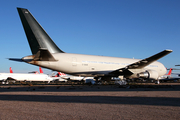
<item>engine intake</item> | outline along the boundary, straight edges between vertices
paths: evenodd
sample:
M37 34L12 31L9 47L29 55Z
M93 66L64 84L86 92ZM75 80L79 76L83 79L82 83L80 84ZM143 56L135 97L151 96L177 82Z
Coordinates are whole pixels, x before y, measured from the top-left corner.
M138 77L141 78L147 78L150 79L148 78L154 79L158 79L159 75L158 76L158 72L152 70L148 70L148 71L137 74Z

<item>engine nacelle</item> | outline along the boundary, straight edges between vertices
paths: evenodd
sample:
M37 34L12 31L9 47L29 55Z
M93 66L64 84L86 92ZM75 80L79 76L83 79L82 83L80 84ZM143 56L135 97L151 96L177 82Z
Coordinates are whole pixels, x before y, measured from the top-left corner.
M159 75L158 76L158 72L152 70L148 70L148 71L137 74L138 77L143 78L147 78L150 79L148 78L154 79L158 79Z

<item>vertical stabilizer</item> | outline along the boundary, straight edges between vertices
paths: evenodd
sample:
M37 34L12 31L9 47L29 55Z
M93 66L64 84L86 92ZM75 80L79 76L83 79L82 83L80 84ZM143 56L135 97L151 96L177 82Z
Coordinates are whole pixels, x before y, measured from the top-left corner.
M42 75L43 72L41 68L40 66L39 69L39 70Z
M172 69L171 67L167 75L171 75L172 71Z
M13 73L11 66L9 69L11 74L12 73Z
M66 75L65 73L58 72L61 77L63 76L67 76Z
M49 49L47 50L51 53L63 53L63 51L59 49L49 36L41 26L32 15L27 9L19 8L17 8L22 23L28 40L31 50L33 55L37 53L38 52L40 48L44 48Z

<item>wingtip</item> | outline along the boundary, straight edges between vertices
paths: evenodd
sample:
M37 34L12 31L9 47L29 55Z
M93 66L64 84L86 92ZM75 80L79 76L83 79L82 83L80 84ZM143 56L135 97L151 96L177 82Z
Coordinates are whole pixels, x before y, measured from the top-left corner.
M172 52L174 50L168 49L164 50L167 51Z

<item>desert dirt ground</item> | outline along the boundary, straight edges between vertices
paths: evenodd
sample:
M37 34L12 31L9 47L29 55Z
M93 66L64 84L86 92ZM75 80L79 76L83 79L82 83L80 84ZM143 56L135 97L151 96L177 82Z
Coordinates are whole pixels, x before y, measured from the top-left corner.
M35 85L31 86L23 85L0 85L0 120L16 120L23 119L30 120L34 119L38 120L45 120L49 119L58 120L116 120L152 120L156 119L171 120L176 120L180 119L180 83L168 83L170 84L153 85L149 84L143 85L144 84L120 87L113 85L96 85L92 86L84 85Z

